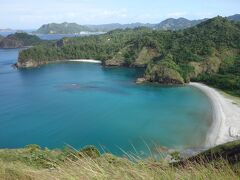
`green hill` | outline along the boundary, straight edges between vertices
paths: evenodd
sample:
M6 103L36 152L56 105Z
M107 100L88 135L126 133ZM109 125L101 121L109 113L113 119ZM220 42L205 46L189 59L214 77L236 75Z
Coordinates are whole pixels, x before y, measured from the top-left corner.
M185 18L180 18L176 19L172 18L169 18L154 26L154 28L162 30L180 30L188 28L193 27L203 22L208 20L208 18L197 20L189 20ZM240 21L240 14L236 14L231 16L225 17L229 20L235 21L238 22Z
M234 14L236 15L229 16L228 19L234 21L240 21L240 14Z
M87 31L91 31L88 27L79 25L75 23L67 23L66 22L59 24L55 23L47 24L43 25L36 31L33 33L42 34L79 34L79 33Z
M35 45L41 42L41 39L38 37L34 35L30 35L26 33L17 33L9 35L6 37L0 37L0 48L21 48L23 47Z
M20 67L37 66L58 60L69 59L95 59L102 60L103 64L107 66L117 66L142 67L146 68L144 79L146 81L163 83L164 84L181 84L189 82L191 80L202 81L222 89L236 95L240 95L240 79L239 75L240 57L240 23L233 22L221 17L216 17L191 28L179 31L167 31L153 30L145 28L141 28L124 30L115 30L103 35L86 37L70 38L66 38L54 44L47 46L38 46L21 52L19 57L18 66Z
M87 27L88 27L93 31L107 32L112 31L118 29L132 29L142 27L154 28L155 26L155 24L145 23L135 23L127 24L111 23L113 24L109 24L95 25L87 25Z
M200 23L207 20L208 19L196 20L189 20L185 18L180 18L176 19L172 18L168 18L170 19L167 19L163 21L154 27L157 29L166 30L179 30L184 29L195 26Z

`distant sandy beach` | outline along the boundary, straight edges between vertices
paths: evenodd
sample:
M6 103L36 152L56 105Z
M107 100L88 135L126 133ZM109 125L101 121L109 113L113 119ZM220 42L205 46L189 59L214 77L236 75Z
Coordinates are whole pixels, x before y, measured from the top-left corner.
M72 60L67 60L65 61L74 62L81 62L92 63L96 63L101 64L102 62L98 60L88 59L74 59Z
M240 104L238 99L224 94L219 91L200 83L190 83L190 86L196 87L197 88L204 92L210 99L212 104L213 112L213 122L206 139L206 147L211 147L231 141L235 140L240 139Z

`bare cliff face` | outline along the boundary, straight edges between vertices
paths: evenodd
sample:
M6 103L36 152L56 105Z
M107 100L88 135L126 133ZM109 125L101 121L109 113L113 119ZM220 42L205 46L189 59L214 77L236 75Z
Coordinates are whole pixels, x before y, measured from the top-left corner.
M40 65L34 61L30 60L29 61L23 62L20 61L15 64L16 67L19 68L32 68L37 67Z

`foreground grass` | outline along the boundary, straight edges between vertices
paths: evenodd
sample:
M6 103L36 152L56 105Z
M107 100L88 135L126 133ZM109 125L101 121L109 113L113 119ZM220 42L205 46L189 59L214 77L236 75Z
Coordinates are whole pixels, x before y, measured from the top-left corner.
M33 145L22 149L12 150L0 150L0 179L35 179L39 180L50 179L164 179L162 180L171 179L220 179L227 180L240 179L240 170L237 163L232 164L223 158L216 158L212 161L184 161L184 165L176 164L170 164L163 160L159 161L150 158L148 159L141 159L129 160L129 158L120 157L116 157L110 154L105 154L101 155L95 148L91 147L86 148L80 151L75 151L69 148L62 150L55 150L41 149L38 147Z

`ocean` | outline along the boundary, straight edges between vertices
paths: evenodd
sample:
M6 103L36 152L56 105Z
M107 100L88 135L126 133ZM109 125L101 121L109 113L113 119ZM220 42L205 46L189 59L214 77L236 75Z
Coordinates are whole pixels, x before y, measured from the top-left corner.
M54 64L43 66L39 68L19 70L11 67L17 60L20 49L0 49L0 148L18 148L30 144L38 144L43 147L54 148L62 148L67 145L70 145L77 149L81 148L87 145L96 145L101 151L110 152L117 155L123 155L127 152L132 152L136 154L147 155L157 152L164 147L177 149L196 148L203 147L212 119L212 111L210 102L207 96L197 89L189 86L168 87L164 86L150 84L140 85L135 84L135 79L143 74L142 70L126 68L105 68L98 64L80 63L74 62Z

